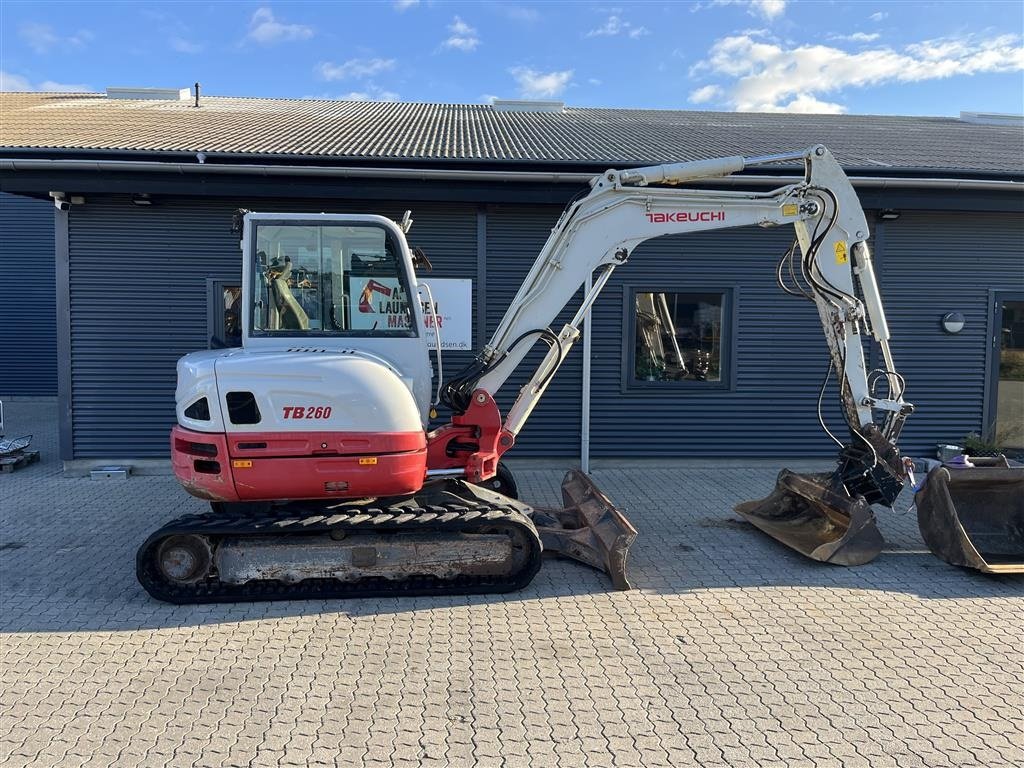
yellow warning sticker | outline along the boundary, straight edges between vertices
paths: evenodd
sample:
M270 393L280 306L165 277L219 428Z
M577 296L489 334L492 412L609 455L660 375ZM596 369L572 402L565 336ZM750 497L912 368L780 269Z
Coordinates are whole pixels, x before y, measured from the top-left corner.
M253 460L232 460L232 468L251 468L253 465Z
M834 246L836 262L838 265L848 264L848 255L846 241L837 241Z
M783 214L785 216L794 216L798 214L799 210L799 206L796 204L784 204L782 208Z
M359 465L377 465L378 461L377 457L363 457L358 460Z

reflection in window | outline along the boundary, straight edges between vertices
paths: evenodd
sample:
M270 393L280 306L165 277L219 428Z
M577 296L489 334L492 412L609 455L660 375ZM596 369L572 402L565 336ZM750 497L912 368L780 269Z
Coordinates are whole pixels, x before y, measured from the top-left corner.
M221 337L229 347L240 347L242 343L242 328L240 316L241 304L241 286L224 286L222 291L223 305L223 324Z
M292 335L305 333L322 334L366 335L373 334L410 335L412 324L403 271L398 252L385 229L376 225L300 225L283 222L257 223L254 274L253 332L257 334L278 333Z
M637 292L635 296L635 342L633 358L633 381L697 381L720 382L722 378L723 295L719 293L659 293Z
M997 384L997 414L995 439L999 446L1008 449L1024 449L1024 301L1004 301L1002 305L1002 321L1000 331L999 377Z

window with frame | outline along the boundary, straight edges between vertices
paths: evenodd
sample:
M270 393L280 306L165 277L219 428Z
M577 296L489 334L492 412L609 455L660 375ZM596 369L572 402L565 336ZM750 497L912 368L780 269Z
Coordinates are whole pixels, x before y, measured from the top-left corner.
M209 278L207 282L207 328L208 344L209 348L238 347L242 346L242 329L241 316L242 292L239 280L222 280Z
M627 292L626 312L631 321L623 383L628 387L639 387L675 384L720 388L728 385L729 371L731 295L729 291L703 292L671 292L649 291L637 288Z

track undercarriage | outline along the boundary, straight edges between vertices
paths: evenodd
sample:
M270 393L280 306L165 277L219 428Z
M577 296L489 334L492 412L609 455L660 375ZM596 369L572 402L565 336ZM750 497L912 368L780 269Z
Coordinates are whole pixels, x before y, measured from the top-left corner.
M137 577L145 589L155 598L177 604L289 599L496 593L513 591L528 585L540 567L544 548L607 571L617 589L629 589L625 574L626 554L637 532L585 475L570 471L563 486L565 509L539 511L510 497L458 480L434 481L412 496L316 503L216 505L211 512L178 518L152 534L137 552Z

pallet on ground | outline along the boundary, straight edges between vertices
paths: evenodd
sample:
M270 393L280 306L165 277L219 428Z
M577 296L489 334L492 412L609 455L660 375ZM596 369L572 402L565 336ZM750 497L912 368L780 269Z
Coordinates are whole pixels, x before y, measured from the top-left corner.
M37 449L32 451L24 451L15 455L0 457L0 472L9 473L40 460L40 453Z

